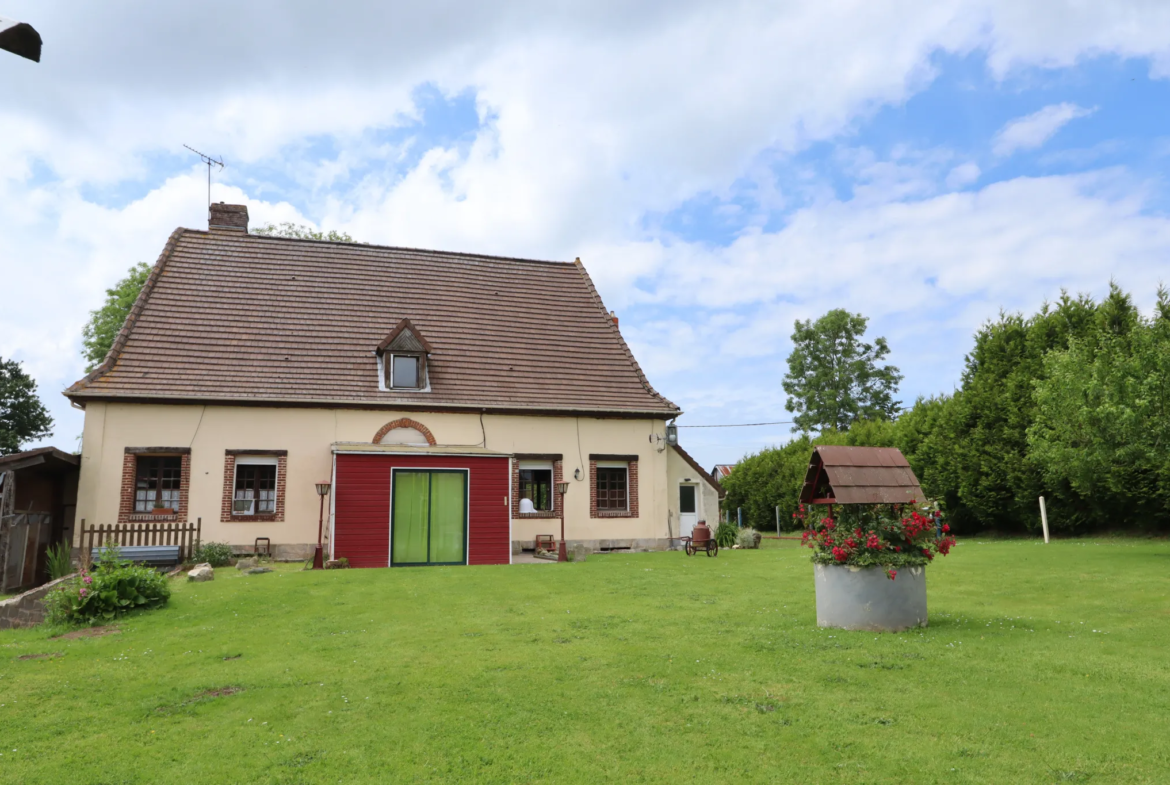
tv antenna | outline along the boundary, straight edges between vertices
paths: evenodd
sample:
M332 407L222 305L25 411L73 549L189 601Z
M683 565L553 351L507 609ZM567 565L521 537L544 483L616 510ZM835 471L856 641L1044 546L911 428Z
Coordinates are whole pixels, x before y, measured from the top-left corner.
M210 213L211 197L211 172L213 166L217 166L222 170L225 165L221 158L218 160L193 148L188 145L184 144L185 148L199 155L203 163L207 165L208 169L208 208Z

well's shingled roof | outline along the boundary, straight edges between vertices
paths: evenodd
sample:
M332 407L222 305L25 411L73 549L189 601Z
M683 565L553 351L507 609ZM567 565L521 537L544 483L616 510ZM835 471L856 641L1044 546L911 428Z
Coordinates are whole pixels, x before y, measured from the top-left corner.
M367 245L265 237L240 231L179 229L172 235L104 364L65 392L72 399L198 400L386 406L396 408L461 407L492 409L635 413L675 416L680 410L650 386L580 263L548 262ZM430 391L380 391L376 347L406 317L434 348L428 363Z
M830 495L835 502L846 504L869 503L908 503L912 501L921 501L925 498L918 480L905 457L897 448L830 446L815 447L800 495L800 502L809 503L815 498L819 488L825 485L820 481L827 477Z

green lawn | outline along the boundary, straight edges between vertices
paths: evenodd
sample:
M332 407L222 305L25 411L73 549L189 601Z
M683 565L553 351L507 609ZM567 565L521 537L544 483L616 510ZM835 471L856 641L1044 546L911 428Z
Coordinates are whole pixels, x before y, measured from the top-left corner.
M1170 773L1170 543L1132 540L965 542L929 568L930 628L894 636L817 630L808 553L784 541L760 551L722 551L716 559L672 553L594 556L586 564L309 572L288 570L245 578L226 568L212 584L178 584L169 608L122 621L120 635L51 641L46 630L0 631L0 783L615 782L985 782L1168 782Z

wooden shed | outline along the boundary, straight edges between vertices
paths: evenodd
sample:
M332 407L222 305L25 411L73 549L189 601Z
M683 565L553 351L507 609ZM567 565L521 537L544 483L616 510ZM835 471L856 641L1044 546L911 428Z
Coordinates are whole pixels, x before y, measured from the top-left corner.
M51 446L0 457L0 593L35 587L47 579L45 572L46 550L51 543L69 542L72 532L78 483L80 456L66 453Z
M814 449L800 495L800 502L806 504L907 503L925 498L920 484L903 454L896 448L833 446L820 446Z

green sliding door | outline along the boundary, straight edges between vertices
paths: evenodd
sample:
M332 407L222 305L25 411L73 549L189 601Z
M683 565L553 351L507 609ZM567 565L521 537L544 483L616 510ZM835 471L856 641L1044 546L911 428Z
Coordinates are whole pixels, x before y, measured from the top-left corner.
M467 473L460 470L395 470L393 474L392 523L392 548L391 561L392 565L465 564Z

